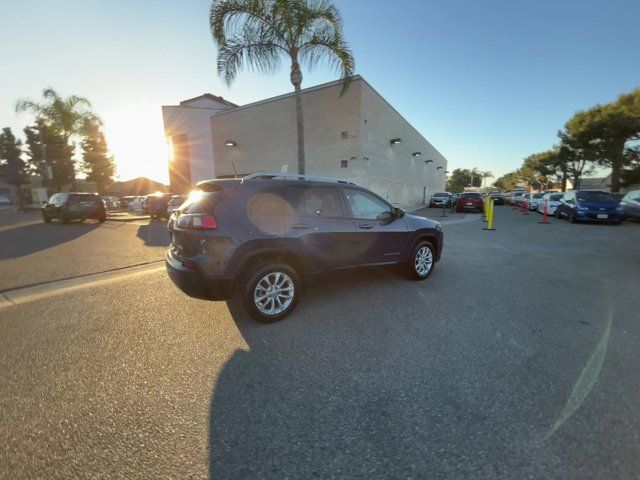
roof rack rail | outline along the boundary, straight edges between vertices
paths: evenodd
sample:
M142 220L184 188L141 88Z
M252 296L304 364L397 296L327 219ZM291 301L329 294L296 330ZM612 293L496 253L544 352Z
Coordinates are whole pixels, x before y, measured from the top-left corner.
M268 172L256 172L243 177L242 182L246 180L259 179L265 180L274 179L285 179L315 181L320 181L338 183L352 185L358 185L354 182L349 180L345 180L332 177L328 177L311 175L290 173Z

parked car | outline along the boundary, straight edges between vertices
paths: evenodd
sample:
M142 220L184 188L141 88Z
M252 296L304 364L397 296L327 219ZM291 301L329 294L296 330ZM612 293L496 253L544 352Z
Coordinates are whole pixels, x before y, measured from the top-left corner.
M173 195L167 205L167 215L170 216L173 211L178 209L186 200L188 196L180 195Z
M448 192L440 192L432 195L429 202L429 207L438 207L440 208L445 207L449 207L451 204L451 194Z
M95 219L102 223L106 220L106 208L102 199L98 195L91 193L73 192L71 193L58 193L53 195L43 206L41 210L42 216L45 223L50 223L53 219L57 219L61 224L66 224L73 220L78 220L83 221L88 218Z
M108 210L116 210L120 208L120 202L117 196L102 196L100 197L104 202L107 209Z
M544 207L546 202L548 215L555 215L556 209L559 204L561 199L564 195L561 193L546 193L538 203L537 208L538 213L544 213Z
M11 199L8 197L4 196L0 196L0 205L11 205L12 203Z
M484 208L483 198L481 194L477 192L464 192L459 195L457 200L456 207L456 212L475 211L482 212Z
M620 202L620 206L623 208L623 213L626 218L632 218L640 220L640 189L627 192L623 198Z
M127 210L131 212L136 212L144 210L145 206L146 196L136 196L134 197L128 197L127 206Z
M276 173L249 175L243 179L211 180L198 183L200 194L191 196L178 212L174 212L175 221L169 224L172 241L166 256L166 268L171 279L181 290L193 297L219 300L231 298L237 288L247 313L257 320L268 323L283 319L293 311L305 287L314 274L342 268L402 264L413 279L423 280L430 276L443 248L443 234L440 224L432 220L407 214L372 192L347 181Z
M544 196L544 193L534 193L529 195L528 202L528 209L534 211L535 209L536 211L539 204Z
M521 197L527 192L523 190L517 190L519 191L514 191L510 192L509 197L509 203L513 205L519 205L518 201L522 198Z
M169 218L169 215L167 211L167 206L173 195L172 193L162 193L158 192L147 196L144 204L144 208L147 213L153 218L159 219L164 218Z
M493 192L489 194L489 197L493 199L494 203L494 205L503 205L505 201L504 196L502 193L498 192Z
M621 223L624 218L624 211L622 206L620 206L608 192L597 190L584 190L580 189L570 191L565 193L556 209L556 216L559 218L566 218L573 223L580 221L593 221L611 223Z

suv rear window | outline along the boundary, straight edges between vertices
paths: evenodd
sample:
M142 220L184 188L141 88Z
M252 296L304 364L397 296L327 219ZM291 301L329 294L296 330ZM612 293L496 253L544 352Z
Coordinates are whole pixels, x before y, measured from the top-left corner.
M447 193L436 193L432 196L437 197L449 197L449 194Z
M335 188L325 187L293 187L288 189L288 199L296 214L296 215L306 217L320 217L339 218L343 217L342 209L338 192Z
M222 194L219 192L215 192L193 191L182 205L181 211L188 214L203 213L210 214L214 213L215 208L218 202L219 196Z

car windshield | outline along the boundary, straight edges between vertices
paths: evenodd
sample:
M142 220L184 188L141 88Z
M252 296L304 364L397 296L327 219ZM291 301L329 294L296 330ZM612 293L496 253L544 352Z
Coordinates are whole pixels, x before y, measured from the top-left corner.
M434 197L449 197L449 194L447 193L436 193L435 192Z
M542 193L535 193L537 194L533 194L532 198L538 199L543 197L545 195Z
M615 201L609 193L597 191L577 191L577 199L579 202L600 203L607 203Z
M549 198L552 201L558 201L564 196L561 194L552 194L554 195L550 195Z

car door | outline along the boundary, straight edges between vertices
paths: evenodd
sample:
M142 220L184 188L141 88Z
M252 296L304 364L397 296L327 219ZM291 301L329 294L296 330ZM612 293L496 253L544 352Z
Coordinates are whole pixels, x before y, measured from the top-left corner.
M385 201L369 192L362 190L350 188L341 188L351 217L355 223L357 231L357 245L360 265L369 265L400 262L407 258L411 236L404 219L395 216L393 207Z
M630 215L640 219L640 190L630 191L626 198L628 197L629 202L624 206L625 212L628 211Z
M312 272L318 272L349 267L357 265L357 259L353 247L353 242L356 231L355 223L345 215L345 209L337 187L315 186L289 186L287 190L287 200L292 209L286 214L285 229L286 243L304 254L307 258L309 267Z

